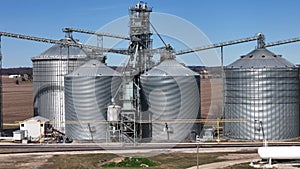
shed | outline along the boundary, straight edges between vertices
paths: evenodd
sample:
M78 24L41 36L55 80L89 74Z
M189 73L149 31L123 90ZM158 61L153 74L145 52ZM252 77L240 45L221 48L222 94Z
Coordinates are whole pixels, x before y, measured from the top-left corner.
M24 130L25 132L25 137L27 137L27 139L32 141L39 140L39 139L43 134L46 128L50 123L50 120L46 118L40 116L36 116L25 120L21 122L20 123L20 130Z

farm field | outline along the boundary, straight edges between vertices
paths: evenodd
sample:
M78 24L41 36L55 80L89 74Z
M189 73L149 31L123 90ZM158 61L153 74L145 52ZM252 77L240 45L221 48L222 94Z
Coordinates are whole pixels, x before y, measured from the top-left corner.
M7 76L3 76L2 78L3 92L3 123L15 123L16 121L20 121L28 118L33 116L33 85L32 81L24 81L23 82L21 78L14 78L12 79ZM15 84L17 80L19 84Z

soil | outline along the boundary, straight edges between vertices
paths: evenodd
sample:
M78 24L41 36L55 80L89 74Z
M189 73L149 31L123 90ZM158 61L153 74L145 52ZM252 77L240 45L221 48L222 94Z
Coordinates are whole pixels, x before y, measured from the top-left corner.
M22 168L31 169L36 169L42 166L47 163L49 158L53 156L51 155L30 155L32 156L24 155L1 155L0 158L0 169L9 169L7 168L14 169L18 169Z
M3 123L15 123L15 122L24 120L33 116L33 85L32 81L24 81L23 82L21 78L8 78L8 76L3 76L2 78L3 94ZM18 80L18 85L17 83Z

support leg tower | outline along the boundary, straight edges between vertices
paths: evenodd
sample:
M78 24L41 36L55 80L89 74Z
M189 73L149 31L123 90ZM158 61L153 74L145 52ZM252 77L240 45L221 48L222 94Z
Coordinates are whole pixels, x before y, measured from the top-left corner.
M129 50L130 58L124 72L122 94L121 99L123 103L122 107L121 116L121 121L122 141L126 143L136 143L137 139L141 139L142 134L139 129L141 116L140 90L139 75L151 67L151 58L150 51L152 47L152 42L150 28L150 14L152 11L152 9L148 7L146 3L141 2L134 6L129 8L130 21L129 25L130 29L130 41Z

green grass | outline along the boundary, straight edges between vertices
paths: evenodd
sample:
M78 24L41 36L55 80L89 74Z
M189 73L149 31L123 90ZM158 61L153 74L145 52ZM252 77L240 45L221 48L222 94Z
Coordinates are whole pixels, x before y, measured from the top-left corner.
M149 158L137 157L125 157L125 159L118 163L114 162L109 163L102 165L102 167L107 168L115 167L128 168L143 168L142 165L143 164L148 166L149 167L158 166L159 164L148 159Z

